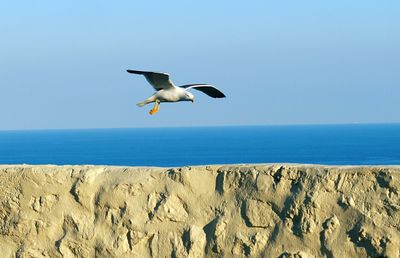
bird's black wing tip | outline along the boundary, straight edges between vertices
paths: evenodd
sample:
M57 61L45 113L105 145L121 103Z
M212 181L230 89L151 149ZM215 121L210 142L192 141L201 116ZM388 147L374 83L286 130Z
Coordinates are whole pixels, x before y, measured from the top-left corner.
M137 70L127 69L126 71L129 73L135 74L139 74L144 75L152 72L145 71L141 71Z
M226 98L226 95L221 92L217 94L209 94L205 93L208 95L213 98Z
M217 92L215 94L215 98L226 98L226 95L222 92L219 90L215 88L214 88Z

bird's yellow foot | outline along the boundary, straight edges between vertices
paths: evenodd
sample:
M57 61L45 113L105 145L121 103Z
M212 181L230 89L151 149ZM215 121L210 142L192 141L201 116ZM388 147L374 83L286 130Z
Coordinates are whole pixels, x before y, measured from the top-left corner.
M153 108L153 110L152 108L149 112L150 115L154 115L157 111L158 113L158 109Z
M156 114L154 113L158 112L160 105L160 101L156 100L158 101L155 101L155 106L154 104L153 110L152 108L149 112L150 115Z

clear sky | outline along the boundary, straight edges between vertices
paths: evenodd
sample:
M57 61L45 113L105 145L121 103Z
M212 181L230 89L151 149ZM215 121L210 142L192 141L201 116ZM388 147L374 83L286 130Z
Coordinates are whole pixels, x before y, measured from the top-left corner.
M132 127L279 124L400 122L400 1L343 0L327 1L138 1L15 1L0 1L0 129L107 128ZM168 72L175 84L212 83L227 95L226 99L212 99L195 90L196 103L162 104L159 113L153 116L147 114L151 106L139 108L134 104L150 96L154 92L143 77L126 73L125 69L138 69Z

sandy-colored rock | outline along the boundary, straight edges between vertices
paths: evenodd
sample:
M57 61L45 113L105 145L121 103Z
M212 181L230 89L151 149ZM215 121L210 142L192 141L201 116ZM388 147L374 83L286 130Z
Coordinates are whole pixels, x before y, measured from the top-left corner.
M247 219L249 226L254 227L260 227L264 228L271 227L271 228L279 222L279 218L272 209L272 207L268 204L261 201L255 200L253 200L249 199L251 200L246 200L245 211L244 210L245 216L246 220Z
M270 165L239 165L173 168L105 167L99 166L0 166L0 257L259 257L400 257L400 167L334 167L274 164Z
M205 233L202 228L194 225L188 229L186 236L184 233L183 237L185 241L185 245L187 249L188 257L202 257L205 255L206 237Z
M164 203L160 204L160 205L157 210L156 209L155 216L161 221L163 221L167 219L174 222L183 222L187 220L188 216L188 214L184 208L182 201L176 196L172 195L167 198L166 199Z

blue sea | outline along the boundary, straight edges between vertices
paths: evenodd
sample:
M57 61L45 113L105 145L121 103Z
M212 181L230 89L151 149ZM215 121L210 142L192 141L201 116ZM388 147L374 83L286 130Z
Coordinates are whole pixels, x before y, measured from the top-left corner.
M242 163L297 163L337 165L400 165L400 124L375 124L361 125L318 125L262 126L202 127L176 128L102 129L25 131L0 131L0 164L85 164L131 166L161 166L165 167L193 165Z

